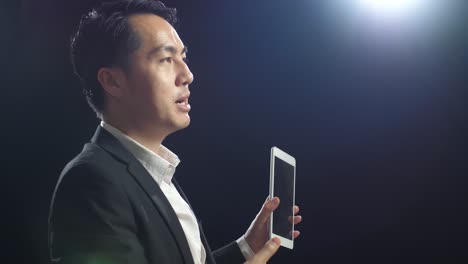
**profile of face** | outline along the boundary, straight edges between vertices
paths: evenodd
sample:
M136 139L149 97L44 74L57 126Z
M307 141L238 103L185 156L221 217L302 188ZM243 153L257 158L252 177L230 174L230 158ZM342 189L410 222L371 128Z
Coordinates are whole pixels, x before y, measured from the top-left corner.
M186 48L173 27L165 20L158 16L150 14L140 14L129 17L130 25L139 38L141 43L139 48L129 55L128 68L120 73L119 84L122 89L122 93L119 97L120 106L125 108L126 114L131 117L132 126L144 129L150 128L166 135L189 126L190 120L189 112L191 108L188 101L190 96L189 85L193 80L193 76L186 62Z

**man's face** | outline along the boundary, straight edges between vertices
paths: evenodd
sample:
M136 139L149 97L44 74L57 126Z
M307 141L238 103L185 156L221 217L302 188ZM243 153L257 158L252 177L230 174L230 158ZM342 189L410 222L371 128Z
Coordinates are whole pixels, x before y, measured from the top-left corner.
M139 36L141 43L140 47L129 56L129 64L124 74L125 95L122 99L133 119L134 125L144 129L149 127L155 128L161 133L168 134L187 127L190 123L188 98L190 94L188 86L193 80L193 75L185 62L186 54L186 49L174 28L169 23L159 16L148 14L130 16L129 23L134 32Z

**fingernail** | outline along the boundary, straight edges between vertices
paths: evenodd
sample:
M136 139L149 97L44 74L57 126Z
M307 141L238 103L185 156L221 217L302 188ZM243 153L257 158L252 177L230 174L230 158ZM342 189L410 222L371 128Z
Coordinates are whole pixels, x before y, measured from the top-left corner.
M272 239L272 242L278 246L280 246L281 242L278 238L277 239L276 237Z
M279 198L275 197L274 199L273 197L273 203L276 205L280 204L279 203Z

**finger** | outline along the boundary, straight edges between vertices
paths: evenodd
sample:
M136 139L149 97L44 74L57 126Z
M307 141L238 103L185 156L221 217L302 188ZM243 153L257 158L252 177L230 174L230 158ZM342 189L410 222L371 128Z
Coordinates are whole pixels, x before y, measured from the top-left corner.
M294 225L295 225L299 224L302 220L302 216L298 215L299 216L294 216Z
M295 205L293 208L294 212L294 216L295 215L299 212L300 209L299 206Z
M265 244L265 245L255 256L256 261L258 261L262 263L267 262L277 251L281 243L281 242L278 237L274 237Z
M296 230L294 231L293 232L293 238L295 239L300 235L300 231Z
M298 215L299 216L294 216L294 223L293 222L293 220L292 222L293 216L288 216L288 222L291 223L295 224L293 225L295 225L299 224L302 220L302 216Z
M263 205L258 215L257 214L256 224L262 224L266 223L268 219L271 214L278 206L280 202L279 198L277 197L272 198L274 199L267 199L267 200Z

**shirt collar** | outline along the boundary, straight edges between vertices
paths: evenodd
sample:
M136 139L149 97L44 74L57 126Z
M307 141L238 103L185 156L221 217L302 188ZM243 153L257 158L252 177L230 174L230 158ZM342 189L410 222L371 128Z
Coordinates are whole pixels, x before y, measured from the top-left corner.
M122 132L118 129L103 121L102 120L100 125L120 141L120 142L127 150L133 154L148 171L159 185L163 179L166 183L170 184L176 168L180 162L178 156L162 145L160 146L159 155L144 146Z

